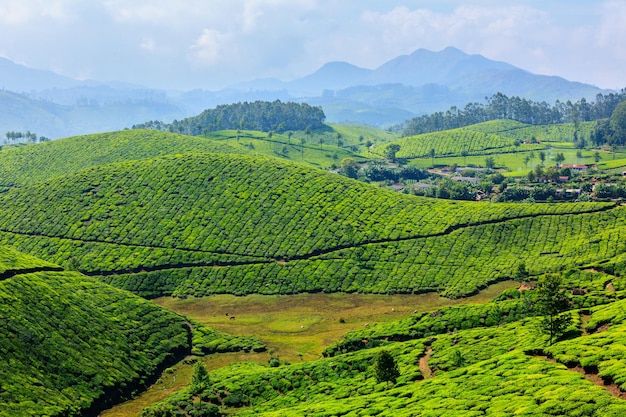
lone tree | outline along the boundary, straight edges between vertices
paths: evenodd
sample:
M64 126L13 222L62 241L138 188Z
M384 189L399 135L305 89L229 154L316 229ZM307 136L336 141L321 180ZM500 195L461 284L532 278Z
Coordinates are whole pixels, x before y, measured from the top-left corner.
M518 264L516 269L514 273L514 277L515 281L521 282L526 281L529 276L529 272L527 271L526 266L524 262L522 262Z
M382 382L386 382L388 387L390 381L395 384L396 380L400 375L396 362L393 356L386 350L382 350L377 356L375 366L375 371L376 379L378 383Z
M397 152L400 150L400 145L396 144L390 144L386 146L384 150L384 157L392 161L395 161Z
M554 159L556 163L557 168L560 168L561 165L565 160L566 159L563 153L557 153Z
M340 163L339 171L344 175L351 178L357 178L358 174L359 166L357 162L352 158L343 158Z
M541 277L538 282L536 289L537 293L536 308L537 312L542 316L539 324L541 332L548 336L550 346L560 337L572 323L572 315L566 312L571 308L570 302L561 286L562 279L559 275L553 274L549 274Z
M196 362L194 366L194 371L192 377L191 384L191 388L195 393L199 393L203 391L210 386L210 378L208 373L204 365L200 362Z

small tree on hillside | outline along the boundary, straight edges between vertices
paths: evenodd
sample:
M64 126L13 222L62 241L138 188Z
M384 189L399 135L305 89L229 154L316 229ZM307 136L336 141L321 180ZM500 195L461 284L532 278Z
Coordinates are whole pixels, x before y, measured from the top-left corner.
M382 382L386 382L388 387L390 381L395 384L396 380L400 375L396 362L393 356L386 350L382 350L377 356L375 366L375 373L376 379L378 383Z
M344 158L340 163L339 171L344 175L351 178L357 178L359 167L358 163L352 158Z
M392 161L395 161L397 152L400 150L400 145L396 144L390 144L386 146L384 150L384 157Z
M526 266L524 262L522 262L518 264L514 274L514 279L519 282L521 282L526 281L529 276L529 272L527 271Z
M536 310L542 317L539 324L541 332L547 335L549 339L549 344L552 345L559 337L563 335L572 322L572 316L567 311L571 307L570 302L561 286L562 278L558 275L552 274L542 276L538 281L536 289L537 293Z
M563 153L557 153L554 159L556 163L557 168L560 168L561 165L565 160L566 159Z
M191 385L191 389L196 393L201 392L210 386L210 378L208 373L204 365L200 362L196 362L194 366L194 372L192 376Z

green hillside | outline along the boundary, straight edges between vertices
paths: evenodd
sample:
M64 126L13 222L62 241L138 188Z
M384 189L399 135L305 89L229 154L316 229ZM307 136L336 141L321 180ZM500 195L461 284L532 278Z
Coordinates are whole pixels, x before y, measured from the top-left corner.
M226 293L287 293L321 291L373 292L378 293L439 291L452 297L472 293L488 283L510 278L519 262L526 262L532 274L613 262L624 252L624 207L607 204L578 204L538 205L465 203L427 199L390 192L338 175L276 160L246 156L195 153L108 165L86 170L44 183L13 189L0 197L0 241L64 266L103 278L107 282L145 296Z
M547 125L530 125L510 120L495 120L465 127L465 129L495 134L505 137L520 140L520 141L529 140L533 137L542 142L573 142L575 131L579 138L584 138L588 140L596 122L584 122L576 124L572 123L567 123Z
M585 139L589 145L589 138L596 122L570 123L547 125L530 125L515 121L502 119L475 124L466 127L406 137L392 142L401 146L397 156L401 158L430 158L433 149L435 157L444 157L467 155L485 155L527 151L547 148L546 144L559 143L557 144L569 143L571 148L575 135L580 139ZM530 143L532 138L536 139L537 143Z
M117 132L105 133L74 137L34 145L18 147L7 147L0 151L0 187L17 186L39 182L49 178L67 175L85 168L117 162L149 158L176 153L199 151L239 153L245 150L236 150L226 144L204 139L165 132L146 130L128 130Z
M180 359L190 348L188 340L190 331L183 318L129 293L115 289L74 272L54 271L50 264L19 253L3 246L0 250L0 264L5 269L11 268L16 273L0 281L0 324L3 336L0 340L0 356L4 360L0 371L0 416L74 416L93 413L145 386L154 376L156 372Z
M573 313L572 333L577 335L548 347L543 335L537 332L538 318L510 318L509 299L480 306L460 306L419 315L423 324L432 330L427 338L422 334L407 335L404 341L385 341L385 346L372 347L302 364L295 364L274 369L252 364L238 364L211 372L208 383L188 387L164 402L144 411L142 416L150 417L164 411L214 409L240 416L335 416L339 415L356 416L376 415L389 416L617 416L626 413L623 392L626 387L623 369L624 346L623 301ZM395 359L400 375L392 385L377 381L374 363L383 348ZM464 324L462 320L471 320L473 310L489 308L491 321L480 324ZM457 316L463 318L448 328L445 317ZM495 314L502 307L501 315Z
M365 141L375 142L374 153L393 138L354 126L318 133L270 134L247 131L218 131L201 138L138 130L86 136L0 150L0 323L7 337L0 339L0 357L9 359L0 369L0 416L44 415L63 416L90 415L143 389L161 370L190 353L200 356L236 351L274 351L268 343L242 332L240 337L222 334L137 297L269 294L312 292L352 292L385 294L434 292L456 299L474 293L493 283L518 278L521 268L530 282L550 272L562 276L575 318L564 340L550 346L536 329L539 318L533 297L512 289L487 304L451 306L353 330L341 341L324 339L325 359L273 367L241 363L211 372L210 381L190 386L143 414L147 417L167 415L165 409L187 416L214 415L215 406L230 415L255 416L419 415L466 416L620 415L626 412L620 392L625 391L623 301L626 291L626 206L616 203L513 204L436 200L393 192L319 169L347 156L366 155ZM514 143L532 132L520 123L494 121L465 128L402 139L401 153L461 155L462 150L479 154L544 146ZM384 348L397 359L402 376L390 387L374 378L374 362ZM555 129L541 141L558 140L567 130ZM602 383L597 386L585 379L577 370Z
M0 326L2 330L0 341L0 356L4 360L0 370L0 417L40 416L79 416L92 415L124 399L130 398L156 380L159 373L191 352L201 355L218 352L265 350L265 345L253 337L235 337L211 330L125 291L116 289L78 273L63 271L60 267L18 252L9 247L0 246Z
M0 280L9 278L13 275L28 270L60 269L59 267L49 262L47 262L33 256L27 255L19 252L10 247L4 246L0 246Z
M349 157L356 157L355 152L348 147L339 147L336 137L327 132L311 132L310 136L302 132L292 132L291 135L274 133L270 134L258 131L249 131L223 130L204 134L207 139L227 144L239 153L259 156L274 157L325 169L339 164L342 159Z
M431 156L432 149L436 157L447 156L460 156L465 153L468 155L502 153L511 152L517 150L525 150L536 149L537 145L526 144L517 146L515 144L515 139L497 134L493 133L487 133L467 128L461 128L439 132L429 133L404 138L394 142L400 146L400 150L396 155L401 158L422 158Z

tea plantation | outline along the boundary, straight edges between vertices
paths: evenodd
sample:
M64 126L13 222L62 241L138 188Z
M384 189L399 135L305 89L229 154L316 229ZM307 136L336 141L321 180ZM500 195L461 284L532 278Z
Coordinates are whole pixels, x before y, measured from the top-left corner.
M625 333L626 207L618 202L604 203L514 204L436 200L393 192L300 163L255 155L252 147L227 144L227 140L185 136L155 131L134 130L65 139L31 146L9 147L0 151L0 279L0 416L93 416L114 403L133 396L159 377L160 372L189 354L200 356L236 351L260 352L269 348L254 336L228 336L160 307L145 298L164 296L201 297L213 294L291 294L309 292L412 294L437 291L443 297L462 298L497 282L515 279L526 281L529 288L544 274L559 274L567 293L572 323L559 341L551 345L539 331L535 291L508 290L489 303L457 305L415 314L409 318L359 328L328 348L320 360L276 366L240 363L210 372L173 396L144 410L142 416L501 416L626 416ZM428 156L432 148L437 155L486 154L539 146L516 143L538 130L518 123L495 121L447 132L404 138L399 156ZM396 381L378 381L375 370L377 358L385 350L396 359L401 374ZM557 128L542 133L556 142L571 131Z
M510 278L520 261L532 264L531 275L616 261L624 253L625 207L608 203L548 204L487 204L427 199L395 193L327 172L274 159L239 155L199 152L104 165L40 183L18 187L0 195L0 242L93 276L100 276L104 281L147 297L172 294L201 296L214 293L267 294L323 291L330 292L416 293L435 290L452 298L471 293L490 283Z

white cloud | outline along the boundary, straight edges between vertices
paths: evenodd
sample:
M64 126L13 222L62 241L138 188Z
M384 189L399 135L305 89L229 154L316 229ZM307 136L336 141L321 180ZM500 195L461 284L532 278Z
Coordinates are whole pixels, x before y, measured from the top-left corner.
M0 21L9 25L22 25L34 21L43 19L62 20L66 20L74 16L73 10L74 10L73 4L76 1L68 0L32 0L28 1L20 0L0 0Z
M218 63L223 58L223 53L227 48L227 44L229 41L229 36L212 29L204 29L202 33L190 48L190 61L194 66L201 67L209 67Z
M368 68L374 68L395 57L421 48L439 50L451 45L469 53L478 53L492 59L503 60L534 72L563 75L567 78L611 86L626 84L626 75L618 74L626 65L626 26L626 2L617 0L572 3L565 8L540 0L513 0L506 2L491 0L408 0L383 2L372 0L355 2L328 0L104 0L0 0L0 51L9 58L40 68L61 68L66 75L87 73L96 78L158 83L161 87L175 81L189 88L211 84L215 87L259 77L295 78L310 73L328 61L345 61Z

